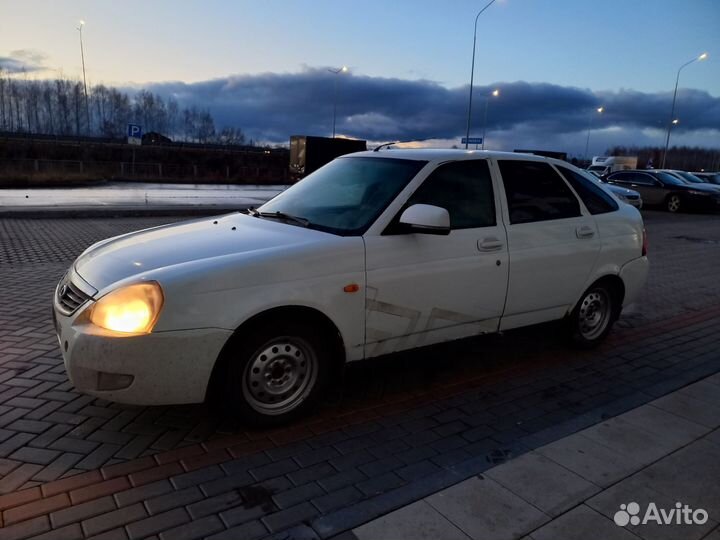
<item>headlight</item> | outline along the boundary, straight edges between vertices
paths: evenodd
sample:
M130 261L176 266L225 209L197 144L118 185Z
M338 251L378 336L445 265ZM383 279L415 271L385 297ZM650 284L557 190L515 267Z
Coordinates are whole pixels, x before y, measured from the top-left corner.
M163 294L160 285L156 282L148 282L130 285L113 291L99 299L91 308L89 316L90 321L97 326L111 331L134 334L151 332L163 305Z

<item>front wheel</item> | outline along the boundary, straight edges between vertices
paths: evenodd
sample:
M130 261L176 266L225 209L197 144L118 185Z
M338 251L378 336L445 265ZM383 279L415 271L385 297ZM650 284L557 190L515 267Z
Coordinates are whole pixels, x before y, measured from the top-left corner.
M269 328L257 328L255 332L243 334L227 351L227 379L225 383L225 401L233 406L234 413L251 424L264 426L277 425L290 421L305 413L315 402L325 384L329 362L329 349L320 335L309 326L298 322L274 324Z
M667 210L672 213L676 213L680 211L681 207L681 198L677 195L670 195L667 199Z
M570 333L573 343L582 348L592 348L596 346L606 337L619 314L620 309L619 300L613 288L604 283L594 285L586 291L570 316Z

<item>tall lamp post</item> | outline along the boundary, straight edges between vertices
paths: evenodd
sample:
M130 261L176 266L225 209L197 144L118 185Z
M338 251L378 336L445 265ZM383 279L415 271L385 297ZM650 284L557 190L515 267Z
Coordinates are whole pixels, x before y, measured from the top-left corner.
M476 50L477 26L478 20L480 15L493 4L497 0L492 0L484 6L477 14L475 18L474 25L473 48L472 55L470 84L467 120L466 138L465 149L468 149L468 140L470 136L473 92L475 56Z
M77 29L79 32L80 41L81 57L83 77L84 93L85 102L86 108L86 115L88 134L90 130L90 122L89 105L87 89L86 76L85 64L84 59L84 48L83 44L82 31L85 24L85 20L80 20Z
M588 159L589 144L592 122L595 115L591 113L589 120L588 125L586 142L585 153L584 152L585 159ZM596 109L597 114L602 114L604 111L604 107L600 107Z
M334 82L334 87L333 110L333 117L332 138L335 138L336 132L336 121L337 99L337 75L348 71L347 65L336 69L328 69L328 71L336 75Z
M482 145L482 150L484 150L486 134L487 127L488 111L489 102L491 97L498 97L500 92L499 93L499 89L496 89L491 92L491 94L486 96L485 103L485 108L483 128Z
M676 82L674 91L670 117L668 123L665 148L663 154L661 168L665 169L666 158L668 150L671 130L673 125L678 124L674 117L675 115L675 107L678 87L680 74L683 68L695 62L705 60L708 56L707 52L702 54L680 66L677 73Z

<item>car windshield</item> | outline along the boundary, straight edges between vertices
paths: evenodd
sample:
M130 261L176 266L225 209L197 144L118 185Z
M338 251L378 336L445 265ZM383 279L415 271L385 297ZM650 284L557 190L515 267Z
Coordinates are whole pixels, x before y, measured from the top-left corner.
M306 220L308 227L344 236L362 235L399 193L427 162L423 161L391 158L357 157L344 157L332 161L257 209L262 214L279 212L286 215Z
M687 183L672 174L664 172L656 172L655 174L664 184L677 185L687 185Z

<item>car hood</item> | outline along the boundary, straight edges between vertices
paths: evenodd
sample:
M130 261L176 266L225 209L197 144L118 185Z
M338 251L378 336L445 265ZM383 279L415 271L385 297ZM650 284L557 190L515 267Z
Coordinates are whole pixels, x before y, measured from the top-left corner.
M258 218L239 213L211 218L206 218L139 231L101 241L88 248L74 263L74 269L82 279L99 291L118 281L154 270L185 263L229 255L270 250L312 242L331 235L319 231L291 225L270 219Z

